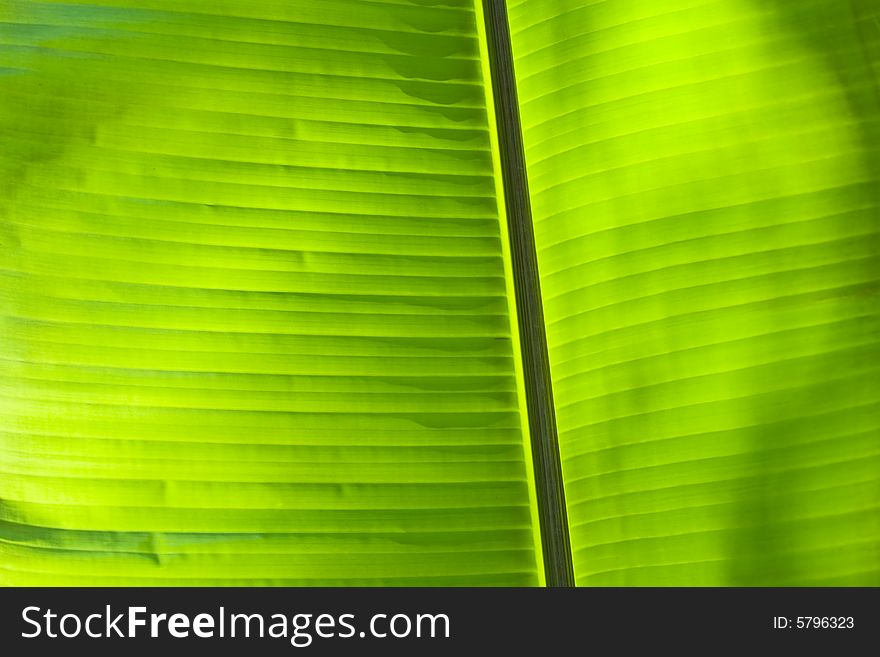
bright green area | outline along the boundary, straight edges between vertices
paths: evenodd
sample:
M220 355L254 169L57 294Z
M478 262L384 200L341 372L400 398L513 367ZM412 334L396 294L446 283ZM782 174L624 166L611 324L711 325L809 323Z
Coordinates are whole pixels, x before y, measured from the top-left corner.
M247 0L89 0L74 3L0 0L0 528L0 585L54 585L530 585L538 583L527 462L524 458L503 252L477 26L473 0Z
M880 86L880 3L872 0L508 0L540 266L577 582L584 585L880 585L880 303Z
M533 585L543 582L536 553L531 463L525 452L517 335L511 335L512 282L503 226L479 0L94 0L82 2L0 0L0 585ZM880 2L862 0L508 0L576 571L581 585L880 585Z

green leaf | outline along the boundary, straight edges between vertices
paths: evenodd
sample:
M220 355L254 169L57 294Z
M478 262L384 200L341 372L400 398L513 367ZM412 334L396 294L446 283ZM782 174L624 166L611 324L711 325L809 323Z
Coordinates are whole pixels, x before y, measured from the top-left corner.
M322 0L287 2L96 0L78 4L1 0L0 5L0 130L2 134L0 218L0 400L0 583L10 585L405 585L409 584L534 585L541 581L516 373L505 263L475 8L471 1L377 2Z
M543 388L524 376L521 357L546 348L539 338L520 345L504 194L523 209L526 189L510 189L509 142L498 143L490 72L513 63L519 108L504 104L514 89L498 94L506 129L519 109L539 270L515 271L540 280L575 575L578 585L880 585L880 223L880 4L871 0L507 0L513 62L484 29L482 0L84 0L0 0L0 585L542 585L555 554L542 555L538 498L559 493L532 464L525 396Z
M878 86L880 5L872 1L633 0L512 0L508 2L576 578L579 585L880 585L880 445L878 315L880 172Z

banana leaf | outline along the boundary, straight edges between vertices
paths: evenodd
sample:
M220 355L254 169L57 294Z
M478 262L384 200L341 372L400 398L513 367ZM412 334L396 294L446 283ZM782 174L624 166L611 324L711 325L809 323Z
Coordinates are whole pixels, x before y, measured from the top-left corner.
M870 0L847 3L830 0L607 0L509 0L508 7L550 360L575 578L579 585L880 585L880 303L880 3Z
M4 2L0 2L2 173L2 432L0 436L0 581L5 584L102 585L535 585L540 581L518 389L481 51L474 4L316 0L305 2Z
M249 0L0 1L0 585L207 585L534 586L556 583L545 509L549 499L564 512L562 543L577 585L880 585L880 267L880 5L873 0L667 0ZM539 459L530 354L549 357L547 394L562 485L554 487ZM518 185L506 159L512 115L525 162ZM524 270L513 233L524 227L534 235L536 264ZM541 312L522 304L526 278L537 280ZM493 48L493 38L509 29L509 51ZM513 88L498 85L500 70L510 72ZM524 322L541 325L540 337L523 331Z

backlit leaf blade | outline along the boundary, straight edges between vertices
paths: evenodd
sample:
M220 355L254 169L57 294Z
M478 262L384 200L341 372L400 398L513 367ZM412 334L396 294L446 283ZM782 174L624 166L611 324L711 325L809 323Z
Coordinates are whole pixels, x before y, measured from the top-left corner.
M94 1L78 3L4 1L0 1L0 176L0 311L2 315L0 447L0 582L7 585L408 584L528 585L540 583L510 327L509 307L477 25L472 2L366 2L351 0L223 2Z
M508 5L543 295L576 578L580 585L773 585L880 584L880 445L878 315L880 172L878 87L879 7L876 2L649 0L509 0Z

